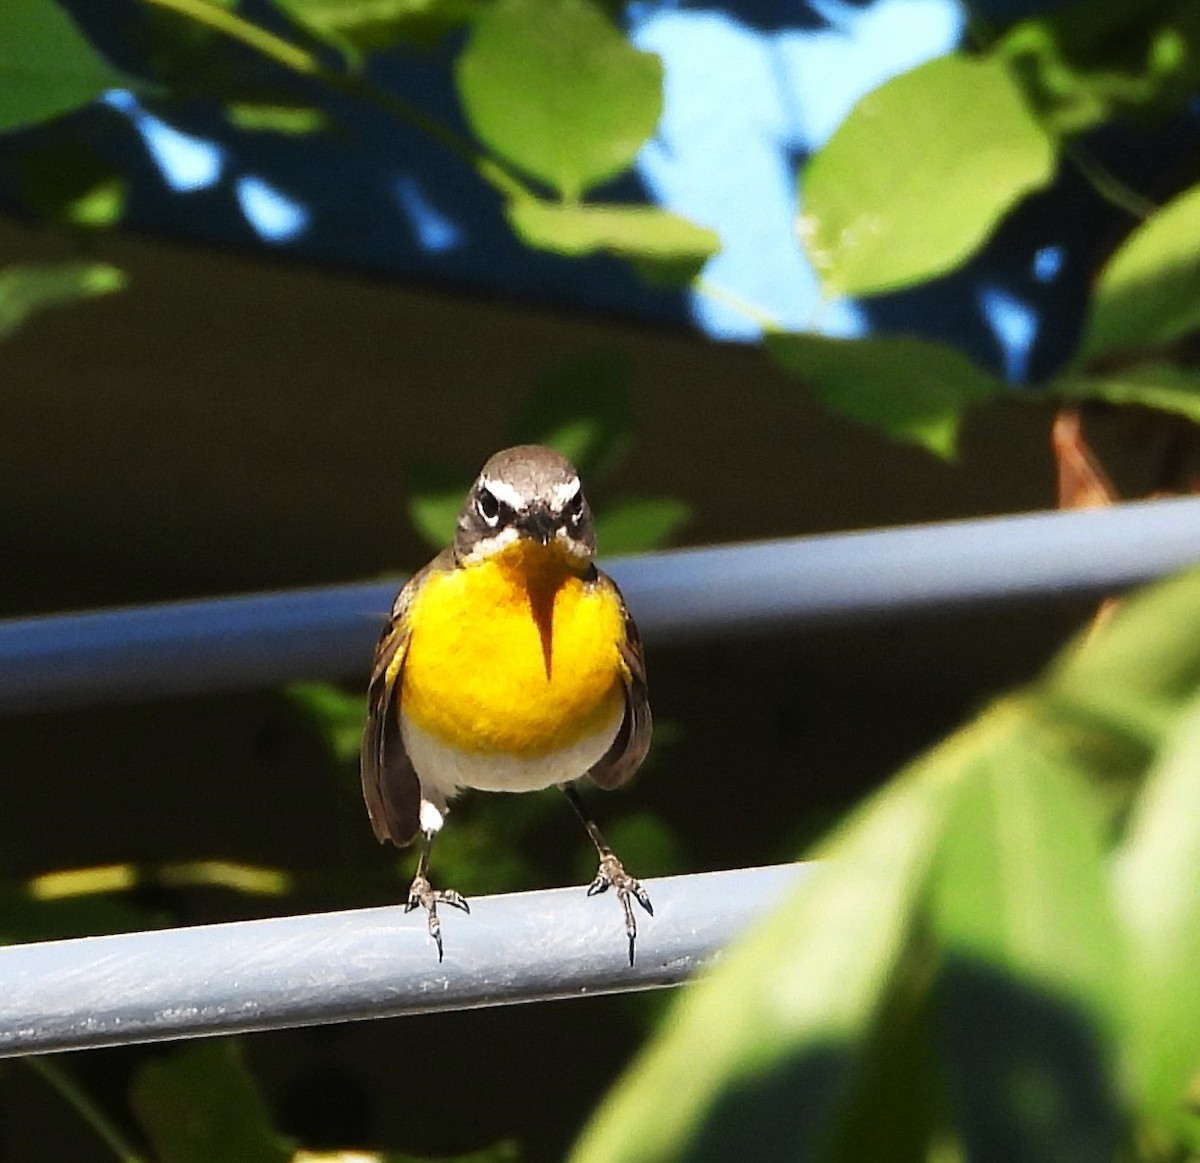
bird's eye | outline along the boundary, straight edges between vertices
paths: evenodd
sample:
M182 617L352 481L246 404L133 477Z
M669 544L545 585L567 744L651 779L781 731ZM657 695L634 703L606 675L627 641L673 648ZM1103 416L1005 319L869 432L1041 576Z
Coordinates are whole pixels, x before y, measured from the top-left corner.
M585 509L585 502L582 491L577 491L568 503L565 514L568 527L573 535L580 535Z
M498 523L501 507L499 500L487 488L481 488L477 494L475 504L478 512L488 526L495 527Z

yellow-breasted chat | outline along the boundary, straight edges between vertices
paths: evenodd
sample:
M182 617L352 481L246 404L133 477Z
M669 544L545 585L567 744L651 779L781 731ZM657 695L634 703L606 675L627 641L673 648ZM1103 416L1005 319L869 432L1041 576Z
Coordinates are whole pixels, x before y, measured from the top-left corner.
M641 639L616 584L594 565L595 528L579 477L571 462L546 446L526 445L503 450L487 461L460 509L454 543L413 576L399 592L376 652L369 690L369 715L361 753L362 784L376 838L404 847L421 834L423 843L405 911L424 907L440 961L444 946L436 907L443 903L470 912L466 900L454 890L433 888L428 878L432 842L444 823L449 802L464 789L517 792L562 787L596 847L600 862L589 896L613 888L623 908L632 965L637 931L632 901L653 912L647 892L624 868L588 814L573 784L586 775L603 788L617 787L633 776L649 749L652 728Z

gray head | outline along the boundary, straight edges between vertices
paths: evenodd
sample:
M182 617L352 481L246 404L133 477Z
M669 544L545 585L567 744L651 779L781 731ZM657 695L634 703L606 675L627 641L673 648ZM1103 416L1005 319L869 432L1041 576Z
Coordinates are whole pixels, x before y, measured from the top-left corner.
M592 561L596 549L592 514L583 493L578 473L570 461L545 445L521 445L498 452L487 461L468 495L458 518L454 549L460 563L483 559L521 538L559 547L584 567Z

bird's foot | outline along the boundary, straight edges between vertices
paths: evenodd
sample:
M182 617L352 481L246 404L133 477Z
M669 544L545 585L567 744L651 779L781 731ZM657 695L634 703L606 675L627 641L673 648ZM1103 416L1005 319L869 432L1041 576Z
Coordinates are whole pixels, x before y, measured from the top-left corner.
M621 861L612 852L602 855L596 877L587 890L587 896L595 896L613 887L624 911L626 932L629 944L629 964L633 965L634 961L637 926L632 904L633 899L649 914L653 916L653 908L648 894L640 882L625 871Z
M468 901L459 892L452 890L434 890L425 876L417 875L411 884L405 908L406 913L423 907L427 912L429 933L437 947L439 964L443 959L444 953L441 932L441 923L437 913L437 904L445 904L470 914Z

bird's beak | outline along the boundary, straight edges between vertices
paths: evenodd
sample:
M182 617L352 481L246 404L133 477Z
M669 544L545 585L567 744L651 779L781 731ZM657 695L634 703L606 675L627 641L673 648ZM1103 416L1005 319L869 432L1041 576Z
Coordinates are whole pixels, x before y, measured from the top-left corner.
M543 507L532 509L520 522L522 531L527 535L537 540L543 545L547 545L555 537L556 523L549 510Z

